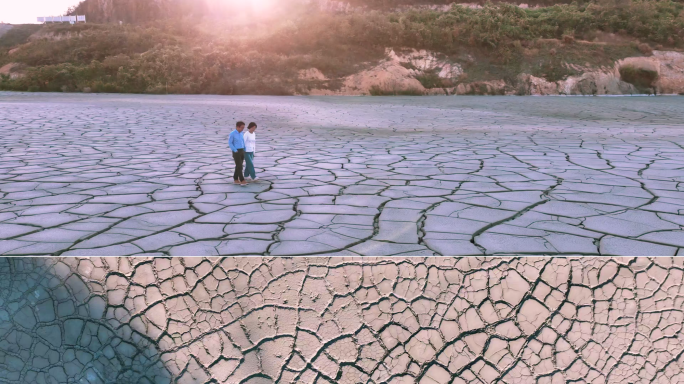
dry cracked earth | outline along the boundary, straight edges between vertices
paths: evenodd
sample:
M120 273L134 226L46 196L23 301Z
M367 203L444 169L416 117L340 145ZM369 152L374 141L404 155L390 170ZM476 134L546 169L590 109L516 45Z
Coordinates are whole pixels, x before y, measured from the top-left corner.
M109 255L227 256L332 255L344 256L523 255L596 255L671 256L684 254L684 100L680 97L561 98L526 98L500 97L352 98L74 95L0 93L0 255L104 256ZM226 140L237 119L259 122L256 166L261 180L243 188L232 183L233 164Z
M676 383L684 382L684 257L618 257L683 255L684 147L682 98L314 98L0 94L0 254L49 257L0 257L0 383L103 384L303 383L307 384ZM226 139L235 119L260 122L256 162L261 181L245 187L234 186ZM137 255L125 258L79 257L97 255ZM437 257L433 255L475 255L479 257Z
M405 258L227 257L35 258L0 258L0 383L157 383L161 384L244 383L255 384L278 383L332 384L379 383L405 384L576 383L684 383L684 285L684 257L611 257L421 257Z

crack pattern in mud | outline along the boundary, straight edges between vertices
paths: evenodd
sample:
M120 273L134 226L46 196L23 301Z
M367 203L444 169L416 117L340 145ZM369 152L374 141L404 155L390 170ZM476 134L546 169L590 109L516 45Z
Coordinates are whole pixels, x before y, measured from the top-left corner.
M167 257L99 258L56 257L52 258L0 258L0 383L424 383L675 383L684 381L683 288L684 258L543 258L539 257L417 258L260 258L171 258Z
M671 256L684 254L684 142L681 134L684 105L679 98L338 98L198 97L32 95L0 93L0 255L133 255L150 254L174 256L287 255L390 255L405 256L518 254ZM259 121L256 163L261 180L246 187L234 186L227 138L236 120Z

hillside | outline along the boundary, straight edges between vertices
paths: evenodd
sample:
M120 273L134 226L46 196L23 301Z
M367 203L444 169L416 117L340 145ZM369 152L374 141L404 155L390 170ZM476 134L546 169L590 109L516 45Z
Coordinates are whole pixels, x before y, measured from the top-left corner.
M526 8L503 3L430 9L378 10L349 12L327 12L303 2L300 7L273 9L269 17L237 18L227 22L210 18L179 17L131 24L99 24L63 25L12 28L25 31L9 40L10 33L0 38L0 89L27 91L246 94L344 94L348 95L423 94L587 94L684 93L684 57L678 51L684 47L684 6L670 0L633 0L619 3L562 4L543 8Z
M10 24L8 24L0 23L0 37L10 30L13 26Z
M175 19L184 17L221 19L234 18L263 18L264 14L275 15L279 16L290 13L294 10L323 10L341 12L382 10L387 11L410 7L441 7L448 6L453 3L474 4L485 4L486 2L520 4L520 0L358 0L252 0L248 1L234 0L84 0L67 12L71 15L86 15L91 22L116 22L120 21L134 23L164 19ZM545 6L566 3L570 3L570 0L524 0L528 6Z

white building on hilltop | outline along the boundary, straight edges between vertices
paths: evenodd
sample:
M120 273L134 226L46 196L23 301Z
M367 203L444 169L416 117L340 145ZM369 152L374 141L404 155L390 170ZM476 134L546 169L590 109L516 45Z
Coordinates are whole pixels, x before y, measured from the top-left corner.
M67 22L71 24L79 23L81 22L86 23L86 15L79 15L77 16L60 16L38 17L37 20L40 23L63 23Z

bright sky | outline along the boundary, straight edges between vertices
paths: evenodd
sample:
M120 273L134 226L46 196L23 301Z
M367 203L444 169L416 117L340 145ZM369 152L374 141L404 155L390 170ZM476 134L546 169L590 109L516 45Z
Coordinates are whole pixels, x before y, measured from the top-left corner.
M78 4L81 0L0 0L0 21L13 24L36 23L36 18L40 16L59 16L64 14L68 8Z
M82 0L0 0L0 22L15 24L36 23L37 17L50 16L59 16L64 14L68 8L78 4ZM272 9L274 5L278 3L278 0L208 0L209 3L214 3L232 6L237 6L242 8L251 10L260 14Z

